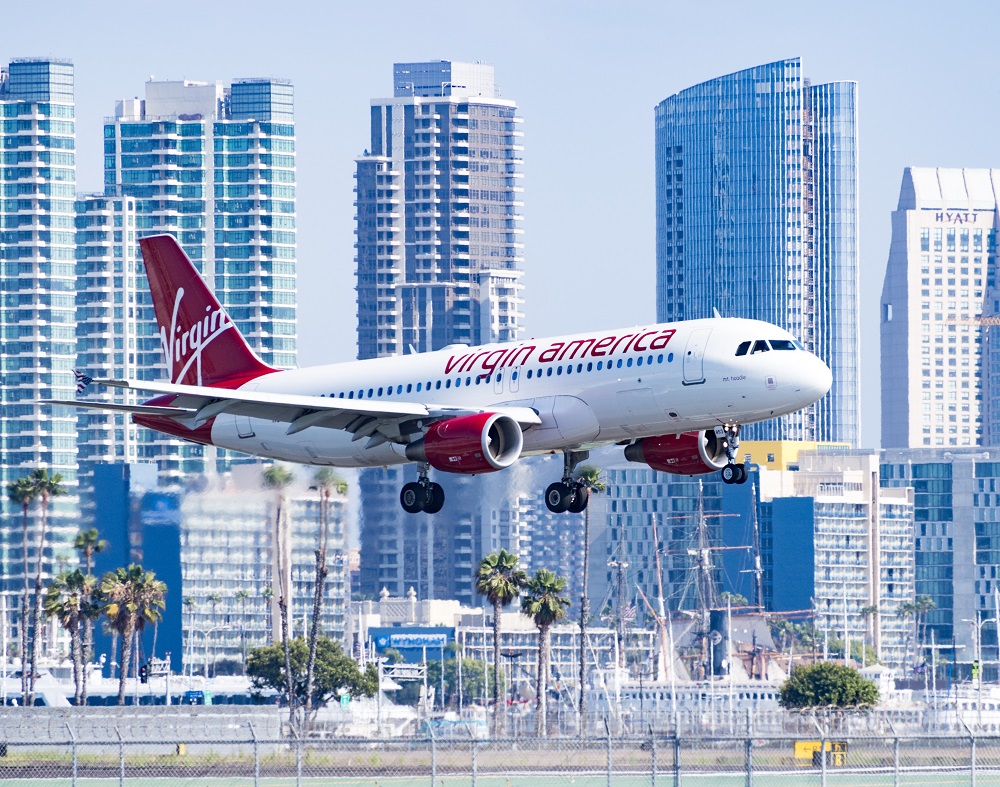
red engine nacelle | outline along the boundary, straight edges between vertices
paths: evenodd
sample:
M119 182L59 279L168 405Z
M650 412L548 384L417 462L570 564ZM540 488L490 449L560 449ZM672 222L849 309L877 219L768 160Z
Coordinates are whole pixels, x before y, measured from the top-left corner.
M405 454L411 461L425 461L438 470L455 473L474 474L496 471L510 466L520 455L523 445L523 435L519 424L508 416L495 413L480 413L436 422L429 427L425 435L419 440L407 446Z
M645 463L655 470L680 475L698 475L720 470L728 463L725 438L718 437L712 429L707 431L644 438L625 447L625 456L629 461Z

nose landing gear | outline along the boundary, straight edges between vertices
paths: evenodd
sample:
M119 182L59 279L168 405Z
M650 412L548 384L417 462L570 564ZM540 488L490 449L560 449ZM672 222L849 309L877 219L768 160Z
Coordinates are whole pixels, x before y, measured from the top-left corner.
M746 482L749 476L749 471L746 463L738 463L738 456L740 424L727 424L722 427L728 463L720 472L723 482L727 484L742 484ZM720 427L716 427L717 433Z
M589 501L590 489L584 482L573 478L573 472L578 464L588 458L590 452L584 451L565 451L564 456L564 472L562 480L549 485L545 494L545 502L549 511L553 513L580 513L585 510Z
M417 481L404 484L400 494L400 502L403 509L408 513L417 513L421 512L432 514L439 512L443 506L445 498L444 491L440 484L430 481L428 477L429 466L425 463L419 463L418 468L419 476Z

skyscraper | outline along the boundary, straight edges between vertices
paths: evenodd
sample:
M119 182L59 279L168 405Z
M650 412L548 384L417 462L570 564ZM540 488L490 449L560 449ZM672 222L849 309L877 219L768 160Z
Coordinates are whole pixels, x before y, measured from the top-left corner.
M362 359L438 349L456 343L472 345L517 339L521 332L523 249L521 242L521 135L515 102L499 97L490 65L438 61L395 64L393 97L371 100L371 146L357 161L356 183L357 229L358 357ZM516 492L489 479L446 476L449 517L402 513L397 500L402 481L416 478L413 467L364 470L361 475L361 590L372 599L384 587L400 597L412 586L421 598L458 598L474 603L473 570L488 543L517 552L520 508Z
M881 320L882 446L887 448L995 445L1000 441L1000 416L997 354L1000 342L993 341L1000 307L995 278L995 250L1000 169L906 168L903 174L898 205L892 216L892 237L881 299Z
M521 130L515 102L498 97L492 66L441 61L394 65L394 97L371 101L371 147L357 162L357 196L358 358L364 359L406 352L434 350L455 342L472 345L517 339L521 332L523 245L521 241Z
M75 528L76 465L75 412L66 408L55 409L37 403L43 398L72 398L74 393L75 323L74 239L75 135L74 69L70 61L47 58L23 58L0 70L0 263L0 328L3 334L0 350L3 383L0 387L0 488L4 493L0 569L3 591L9 594L23 586L25 558L23 554L21 508L8 501L5 487L39 467L61 475L69 495L51 500L44 550L39 549L38 505L30 511L29 573L34 573L40 559L43 574L52 571L52 556L70 550ZM8 595L6 610L17 609Z
M834 382L830 394L810 408L744 430L744 438L760 440L789 439L858 442L860 425L859 384L856 115L856 83L842 82L814 85L802 77L799 59L793 58L750 68L696 85L665 99L655 108L657 315L661 321L711 317L715 308L724 316L761 319L785 327L831 367Z
M266 363L286 369L296 365L296 317L295 134L292 84L274 79L239 79L230 84L183 81L146 82L145 98L117 101L114 118L104 125L106 195L133 198L135 205L136 238L164 231L175 234L250 344ZM135 360L143 380L164 376L159 333L141 266L136 275L135 298L136 341ZM162 471L174 474L204 471L204 447L146 435L137 458L158 463Z

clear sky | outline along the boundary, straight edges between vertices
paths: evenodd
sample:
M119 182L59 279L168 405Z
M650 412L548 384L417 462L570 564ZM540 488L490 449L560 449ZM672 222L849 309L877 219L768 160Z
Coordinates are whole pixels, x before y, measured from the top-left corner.
M493 63L502 95L519 103L525 135L526 314L528 335L543 335L655 320L653 107L663 98L696 83L760 63L798 55L811 81L853 80L859 82L860 220L863 446L879 446L878 301L888 250L890 214L895 205L904 166L1000 167L1000 108L996 46L1000 7L997 2L667 2L405 2L302 3L295 0L174 0L170 3L49 0L44 3L4 2L0 8L0 62L27 56L69 57L76 66L78 190L102 190L102 118L113 114L116 99L143 95L147 78L227 81L265 75L290 79L295 87L298 157L299 342L301 365L352 359L355 355L353 159L369 145L369 99L391 95L393 62L440 59Z

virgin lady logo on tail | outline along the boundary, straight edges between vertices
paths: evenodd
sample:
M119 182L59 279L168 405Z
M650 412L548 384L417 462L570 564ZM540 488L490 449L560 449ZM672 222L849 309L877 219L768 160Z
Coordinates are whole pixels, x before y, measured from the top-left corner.
M222 307L213 309L211 304L205 306L205 316L186 329L177 322L185 292L182 286L176 291L169 330L160 325L160 335L161 347L169 369L171 382L180 383L191 368L192 364L196 364L196 385L202 385L202 352L219 336L235 326Z

